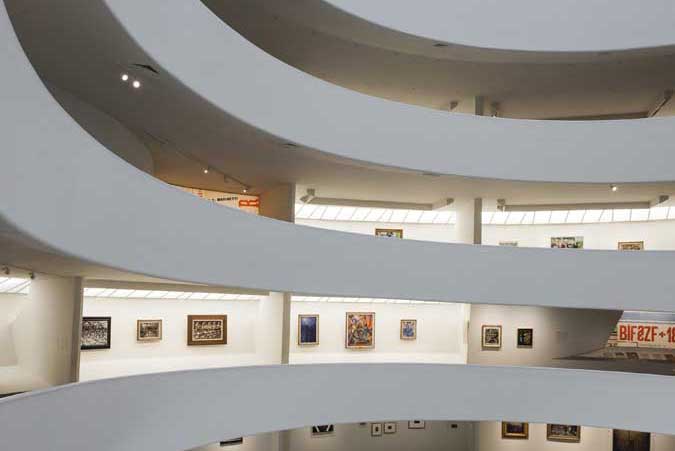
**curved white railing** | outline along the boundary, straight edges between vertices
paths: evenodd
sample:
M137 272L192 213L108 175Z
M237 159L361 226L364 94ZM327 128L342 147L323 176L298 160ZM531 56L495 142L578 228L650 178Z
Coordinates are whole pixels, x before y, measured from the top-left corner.
M435 173L510 180L606 183L675 181L675 153L669 151L669 145L675 138L674 119L666 118L645 120L576 122L512 120L449 113L401 104L357 93L325 82L284 64L262 51L226 25L200 2L150 0L140 3L129 0L110 0L105 2L132 38L167 72L219 108L242 121L277 137L279 145L289 142L335 156L374 164Z
M0 435L5 449L68 451L123 451L133 450L158 451L178 451L225 439L319 424L418 419L433 420L504 420L559 423L675 434L670 412L675 399L675 382L672 377L574 370L414 364L338 364L227 368L137 376L64 386L0 401ZM403 387L409 388L405 396L400 396Z
M0 84L0 134L3 140L3 159L0 169L0 192L6 193L0 206L0 220L55 252L113 268L168 279L216 285L329 296L366 297L458 301L505 304L673 311L675 251L627 253L456 245L405 240L390 240L305 227L263 218L205 202L157 180L122 161L76 125L49 94L27 60L13 32L3 4L0 17L4 84ZM171 7L157 9L160 14Z

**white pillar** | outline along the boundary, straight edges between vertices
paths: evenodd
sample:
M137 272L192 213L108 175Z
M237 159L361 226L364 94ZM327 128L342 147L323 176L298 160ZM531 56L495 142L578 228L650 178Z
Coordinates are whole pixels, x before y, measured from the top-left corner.
M455 226L456 236L456 241L460 243L471 244L482 244L482 198L476 198L474 199L456 199L453 204L454 209L456 213L456 222Z

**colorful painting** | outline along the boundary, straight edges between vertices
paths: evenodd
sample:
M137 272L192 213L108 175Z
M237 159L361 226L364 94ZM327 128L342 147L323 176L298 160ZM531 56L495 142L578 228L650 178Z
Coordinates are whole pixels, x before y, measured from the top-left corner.
M502 329L501 325L482 325L482 348L487 349L500 349L502 341Z
M502 422L502 438L507 439L529 439L529 424L524 422Z
M110 349L111 345L111 317L83 317L81 331L81 350Z
M227 344L227 315L188 315L188 345L222 345Z
M319 315L298 315L298 345L302 346L313 345L319 345Z
M547 424L547 440L551 441L568 442L580 442L580 437L581 427L577 425L551 424Z
M503 246L518 247L518 241L500 241L499 244L499 246Z
M551 248L567 248L582 249L584 240L583 237L576 236L578 237L551 237Z
M524 348L533 348L533 328L517 328L517 347Z
M160 341L162 338L162 320L137 320L137 341L147 342L148 341Z
M366 349L374 347L375 319L375 313L348 312L346 315L346 348L351 349Z
M375 235L377 236L402 239L403 237L403 229L379 229L379 228L375 230Z
M403 340L416 340L417 336L417 320L411 319L402 319L400 322L400 338Z
M639 250L644 250L644 241L633 241L631 242L619 242L618 245L618 250L628 250L632 251Z

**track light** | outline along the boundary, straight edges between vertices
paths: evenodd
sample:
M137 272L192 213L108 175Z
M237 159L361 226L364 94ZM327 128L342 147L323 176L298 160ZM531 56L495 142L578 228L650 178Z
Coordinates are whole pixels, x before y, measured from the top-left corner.
M132 85L135 89L139 89L141 86L141 82L138 80L134 80Z
M121 75L121 79L123 82L127 82L129 79L129 75L125 73Z
M2 267L2 271L5 275L9 275L10 273L11 272L9 267L8 266L4 266Z
M611 191L613 192L617 192L618 190L618 186L616 185L611 185Z

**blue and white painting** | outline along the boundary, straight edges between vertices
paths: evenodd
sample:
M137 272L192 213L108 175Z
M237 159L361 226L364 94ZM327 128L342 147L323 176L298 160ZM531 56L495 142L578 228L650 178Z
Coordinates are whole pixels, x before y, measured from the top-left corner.
M317 345L319 342L319 334L318 330L319 326L319 315L300 315L299 320L298 345Z

